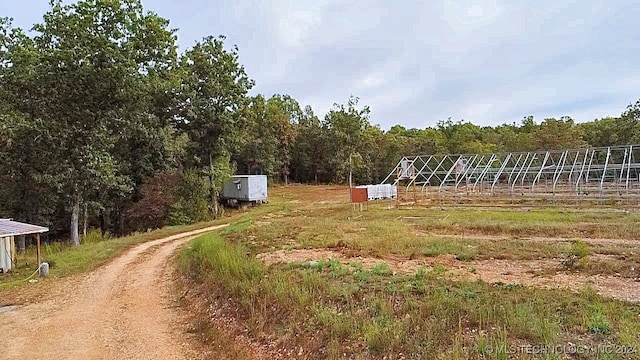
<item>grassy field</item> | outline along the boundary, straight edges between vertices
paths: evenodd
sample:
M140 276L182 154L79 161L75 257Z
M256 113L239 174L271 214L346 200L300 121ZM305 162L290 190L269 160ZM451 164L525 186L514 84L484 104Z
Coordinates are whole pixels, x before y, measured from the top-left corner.
M196 286L203 288L209 302L221 306L221 311L236 321L237 329L269 357L325 359L353 358L420 359L434 358L447 359L637 359L640 342L640 305L608 298L606 291L585 288L555 289L551 286L526 286L517 282L483 281L473 276L494 264L537 262L556 265L541 272L549 283L558 278L610 279L627 284L637 284L640 246L638 240L640 214L625 211L558 208L423 208L395 207L393 202L372 203L364 212L354 212L348 204L348 193L344 187L299 186L270 189L270 203L249 212L219 234L201 236L180 253L179 267ZM260 260L264 254L295 254L303 249L307 255L317 251L320 257L311 259L292 256L290 260L269 264ZM220 350L221 356L232 353L235 358L251 358L251 354L234 349L232 344ZM202 333L219 334L215 320L198 325ZM400 272L397 264L424 260L427 265ZM444 258L449 262L430 262ZM323 254L340 254L334 258Z

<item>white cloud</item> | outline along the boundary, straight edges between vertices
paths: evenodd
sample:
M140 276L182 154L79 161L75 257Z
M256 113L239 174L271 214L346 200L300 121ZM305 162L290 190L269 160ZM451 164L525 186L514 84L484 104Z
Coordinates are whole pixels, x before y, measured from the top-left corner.
M306 41L316 27L322 24L324 12L324 8L328 5L328 1L318 1L311 3L288 1L272 1L273 6L271 15L275 20L275 27L278 41L287 48L289 52L300 48L304 46Z
M383 90L383 88L396 80L400 75L404 71L409 67L413 66L412 60L402 55L397 55L383 63L375 64L363 72L363 75L355 80L353 86L353 90L360 91Z
M481 28L495 24L504 11L504 8L498 4L496 0L445 0L443 6L444 18L450 29L459 35L466 35Z
M357 90L365 90L373 88L377 88L386 83L385 73L381 71L376 71L366 75L365 77L358 81L353 87Z
M411 88L393 88L386 91L382 92L370 97L362 97L362 103L369 105L373 109L385 110L391 108L399 107L408 101L418 96L418 92Z

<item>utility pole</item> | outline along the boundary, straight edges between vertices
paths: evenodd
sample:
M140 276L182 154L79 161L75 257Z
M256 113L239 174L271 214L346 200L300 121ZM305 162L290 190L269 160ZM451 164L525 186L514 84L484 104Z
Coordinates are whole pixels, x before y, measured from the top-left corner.
M351 152L349 158L349 193L350 203L352 203L352 158L353 152Z

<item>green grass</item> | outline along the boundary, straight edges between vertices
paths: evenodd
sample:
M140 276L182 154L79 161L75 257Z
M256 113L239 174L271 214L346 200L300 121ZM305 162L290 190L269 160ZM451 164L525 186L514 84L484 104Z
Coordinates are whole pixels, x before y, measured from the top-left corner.
M590 292L574 293L504 285L493 286L482 282L454 282L442 276L443 270L420 271L410 276L395 276L384 262L368 271L357 265L343 265L336 261L321 261L313 266L278 266L267 268L252 256L249 248L236 240L238 234L231 231L224 234L210 234L197 238L179 257L180 268L188 275L208 288L212 298L234 302L236 311L232 314L248 327L250 335L273 334L288 339L284 347L294 349L301 347L313 358L342 358L342 354L357 358L372 358L393 357L402 352L409 358L440 358L445 359L488 358L493 359L512 358L506 353L485 353L487 348L507 348L511 345L555 345L569 341L576 344L589 345L612 343L636 346L640 343L640 324L637 320L640 307L603 298Z
M145 242L197 229L232 222L233 226L221 230L227 233L236 232L245 230L251 226L255 218L282 210L282 204L274 203L244 210L237 210L229 211L225 217L217 220L190 225L171 226L143 233L135 233L125 237L113 238L107 233L105 237L97 231L92 231L85 237L81 239L81 246L73 247L63 242L54 242L42 245L41 261L50 263L50 275L48 280L86 272L97 268L120 254L132 246ZM0 276L0 291L16 288L28 283L24 280L35 272L37 267L36 262L35 249L31 246L26 254L17 256L17 266L8 274Z
M41 261L50 263L50 274L48 280L86 272L94 269L104 264L127 249L134 245L184 232L215 225L225 223L227 218L214 221L184 226L173 226L144 233L137 233L124 237L118 238L104 237L98 232L90 232L86 238L81 240L81 245L72 248L68 243L54 242L41 245ZM35 250L32 246L26 254L17 256L17 266L9 273L0 277L0 291L14 289L28 283L24 280L37 269ZM36 279L43 280L36 275Z
M248 226L236 234L237 240L248 243L252 253L268 252L293 243L302 248L321 248L343 245L362 255L382 257L392 254L406 256L435 256L445 254L453 254L461 260L486 259L490 258L515 259L561 258L566 255L567 249L566 245L574 239L582 239L586 243L592 238L615 238L635 240L640 237L640 227L634 225L640 222L640 215L617 212L603 212L591 213L584 211L549 209L538 209L530 211L478 210L453 209L444 211L438 209L388 209L384 206L371 205L370 209L354 216L348 205L327 205L323 206L294 203L294 210L288 209L289 216L270 218L268 226ZM619 243L589 245L594 253L611 254L628 254L635 260L640 260L639 252L633 250L637 246ZM567 239L563 241L545 241L556 237Z
M220 234L202 236L194 241L179 257L180 268L188 277L206 288L211 301L228 304L227 309L254 342L275 344L281 351L296 353L301 346L307 358L327 359L354 358L403 358L456 359L495 359L532 358L526 354L510 354L509 346L553 346L570 342L579 345L616 344L638 348L640 341L640 306L604 298L590 291L574 292L531 288L514 284L487 284L480 281L463 281L442 264L420 269L411 275L395 275L386 259L412 259L451 254L464 263L480 259L524 259L580 257L580 266L573 269L590 273L610 273L640 262L636 243L590 243L591 238L636 239L640 232L634 225L640 218L637 214L537 208L531 211L488 209L388 208L389 203L372 204L363 212L352 212L341 189L330 187L273 188L269 208L255 208ZM328 260L265 266L254 255L281 249L333 247L347 255L381 258L375 267L366 267L355 257L348 261ZM606 354L588 354L584 359L604 359ZM547 354L537 358L562 359L560 354ZM561 241L546 238L566 238Z

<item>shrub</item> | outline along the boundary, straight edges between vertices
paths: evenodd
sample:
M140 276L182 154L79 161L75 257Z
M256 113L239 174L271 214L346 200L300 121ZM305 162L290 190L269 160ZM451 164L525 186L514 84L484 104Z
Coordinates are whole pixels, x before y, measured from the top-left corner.
M100 230L96 229L95 229L88 231L87 235L82 237L81 239L81 243L85 244L90 243L100 242L102 241L109 240L111 237L110 233L107 232L103 234Z
M574 268L587 256L591 253L589 246L584 242L580 240L576 240L571 243L568 249L566 258L562 262L562 264L565 268L570 269Z
M165 171L148 178L143 182L140 188L142 198L131 207L127 212L130 225L131 230L144 231L148 229L160 228L166 225L172 205L177 201L176 189L179 182L179 177L177 173Z
M169 225L178 225L191 224L209 219L209 204L208 200L209 190L207 180L195 170L189 170L183 173L166 171L147 178L141 186L142 198L128 210L129 227L131 230L144 231Z
M588 327L590 332L594 334L608 334L611 330L611 325L605 316L601 314L596 314L598 315L594 315Z
M587 326L589 331L594 334L606 334L610 333L611 329L611 325L602 306L599 304L592 304L591 307L591 313L588 319L588 324Z
M208 185L204 177L200 175L194 170L190 170L181 174L176 189L176 195L177 201L171 206L169 214L169 224L173 225L190 224L209 219L209 205L208 200L209 190Z
M570 249L570 253L575 256L579 259L581 259L589 255L591 252L590 248L589 248L588 244L580 240L573 241Z

